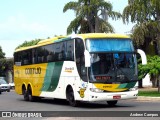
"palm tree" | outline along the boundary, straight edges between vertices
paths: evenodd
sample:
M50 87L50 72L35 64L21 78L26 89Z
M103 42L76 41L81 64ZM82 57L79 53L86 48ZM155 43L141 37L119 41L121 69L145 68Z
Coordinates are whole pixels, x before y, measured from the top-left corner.
M122 14L123 22L125 23L130 21L132 22L136 22L137 24L138 25L134 26L132 31L133 33L133 40L135 40L138 45L143 45L147 50L148 45L152 43L155 43L157 48L156 50L158 50L158 54L160 54L160 33L159 35L160 29L160 1L158 0L128 0L128 4L123 11L123 16Z
M91 33L98 32L114 32L113 28L109 22L108 21L108 17L112 17L113 21L114 20L121 18L121 14L112 10L112 5L104 0L78 0L78 2L71 2L67 3L64 7L63 12L65 12L70 9L75 11L76 17L70 24L67 29L67 34L72 33L73 30L76 34L78 32L82 33L86 33L93 32Z

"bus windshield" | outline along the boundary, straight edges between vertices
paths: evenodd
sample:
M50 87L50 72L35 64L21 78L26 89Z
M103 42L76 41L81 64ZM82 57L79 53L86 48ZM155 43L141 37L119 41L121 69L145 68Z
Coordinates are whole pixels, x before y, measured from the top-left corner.
M87 39L86 42L86 46L88 51L91 52L118 52L116 51L121 52L134 52L134 49L131 39L121 39L113 38L110 38L106 39Z
M94 39L96 40L90 40L86 41L87 43L87 50L90 51L91 59L91 66L89 69L89 80L90 82L105 83L113 83L117 82L121 83L130 82L136 80L137 80L137 65L136 56L134 52L133 46L131 40L114 40L116 39L110 40L112 39L106 40L102 39L104 40L98 39L100 40Z

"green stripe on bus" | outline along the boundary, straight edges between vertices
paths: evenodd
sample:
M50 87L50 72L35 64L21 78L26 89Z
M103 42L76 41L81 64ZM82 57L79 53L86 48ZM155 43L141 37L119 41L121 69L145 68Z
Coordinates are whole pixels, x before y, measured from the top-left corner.
M126 88L127 84L128 83L123 83L125 84L120 84L117 89L121 89Z
M63 64L63 62L55 62L55 63L52 76L50 85L48 89L46 90L49 91L53 91L57 88L60 76Z
M133 88L135 86L136 82L132 82L128 83L129 84L125 87L127 88L130 89L128 88Z
M50 86L53 72L55 66L55 62L51 62L53 63L48 63L46 73L44 80L42 91L47 91Z

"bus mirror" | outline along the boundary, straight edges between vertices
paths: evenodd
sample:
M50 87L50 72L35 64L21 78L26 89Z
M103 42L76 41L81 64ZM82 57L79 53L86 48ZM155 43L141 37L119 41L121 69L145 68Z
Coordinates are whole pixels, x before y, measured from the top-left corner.
M91 64L90 59L91 58L90 54L86 49L84 53L85 57L85 67L90 67Z
M137 53L141 56L142 61L142 65L146 65L147 63L147 59L146 55L144 51L140 49L137 49Z

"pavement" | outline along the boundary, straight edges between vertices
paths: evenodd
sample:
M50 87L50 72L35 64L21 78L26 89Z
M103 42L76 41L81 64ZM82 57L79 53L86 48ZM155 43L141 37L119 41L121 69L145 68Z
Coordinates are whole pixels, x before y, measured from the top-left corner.
M138 96L137 100L140 101L159 101L160 103L160 97L150 97L146 96L148 97L144 96ZM139 88L139 91L158 91L158 88L147 87L145 88Z

